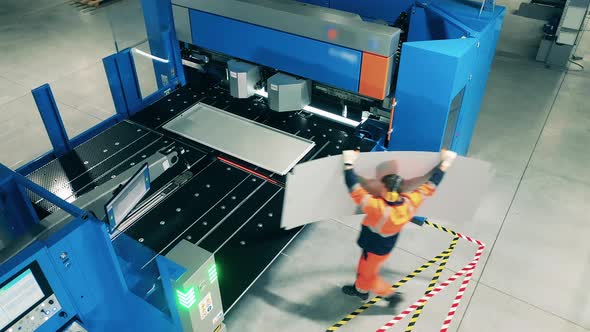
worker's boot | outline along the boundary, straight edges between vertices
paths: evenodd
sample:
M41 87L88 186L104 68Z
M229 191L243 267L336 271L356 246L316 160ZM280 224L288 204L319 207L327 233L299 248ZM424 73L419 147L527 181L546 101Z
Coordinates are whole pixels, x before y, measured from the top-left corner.
M365 302L368 298L369 294L368 292L362 292L358 291L355 285L347 285L342 287L342 289L343 293L350 296L354 296L358 297Z
M390 307L395 307L397 304L402 302L403 298L403 294L398 292L396 292L392 294L382 298L390 303L387 305Z

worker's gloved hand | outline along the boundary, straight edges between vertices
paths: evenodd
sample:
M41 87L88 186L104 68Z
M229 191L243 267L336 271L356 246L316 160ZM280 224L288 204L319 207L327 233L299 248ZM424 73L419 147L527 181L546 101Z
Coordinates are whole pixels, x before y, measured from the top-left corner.
M343 160L343 164L344 162L345 166L353 166L359 156L359 151L350 150L346 150L342 152Z
M441 170L446 172L452 165L457 156L457 153L449 150L444 149L442 150L441 151L441 162L442 160L440 167Z

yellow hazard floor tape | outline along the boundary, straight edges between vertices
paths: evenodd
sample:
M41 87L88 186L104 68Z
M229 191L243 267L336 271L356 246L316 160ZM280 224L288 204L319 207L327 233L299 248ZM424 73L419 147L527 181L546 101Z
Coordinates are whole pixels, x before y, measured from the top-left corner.
M443 258L432 279L426 290L425 294L431 292L435 287L445 267L452 252L457 244L459 237L454 237L449 247L451 251L447 256ZM414 314L411 318L409 323L405 331L405 332L409 332L413 331L414 327L420 316L426 304L426 303L417 308Z
M442 259L447 259L452 253L456 243L454 238L453 241L449 247L443 251L438 255L421 266L400 280L391 287L394 289L396 289L400 287L434 264ZM342 327L362 313L382 300L382 297L376 296L352 312L330 327L326 329L326 332L331 331L335 331ZM425 222L432 226L433 224Z
M424 224L428 225L434 228L455 236L449 247L438 255L393 285L392 288L396 289L400 287L434 264L442 259L448 260L453 251L456 244L456 239L458 235L456 232L444 227L424 219ZM330 327L326 329L326 332L337 330L377 303L383 299L378 295L352 312ZM416 324L416 320L412 316L413 324L411 320L412 326ZM418 316L419 316L423 307L417 312ZM408 326L409 330L405 331L411 331L410 325ZM459 237L464 237L463 235L459 235ZM438 270L441 270L440 265Z

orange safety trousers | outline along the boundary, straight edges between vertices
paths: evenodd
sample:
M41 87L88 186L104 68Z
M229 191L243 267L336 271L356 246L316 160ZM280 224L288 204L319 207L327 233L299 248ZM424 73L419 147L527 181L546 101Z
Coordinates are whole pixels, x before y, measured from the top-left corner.
M364 251L360 258L357 270L357 278L355 284L358 291L365 292L370 292L383 297L391 296L394 292L391 285L384 280L380 275L380 271L385 261L389 258L391 254L379 255Z

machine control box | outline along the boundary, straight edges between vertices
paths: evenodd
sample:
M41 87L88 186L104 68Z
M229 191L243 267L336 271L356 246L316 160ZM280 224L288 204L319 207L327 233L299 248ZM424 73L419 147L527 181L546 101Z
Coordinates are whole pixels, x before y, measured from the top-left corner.
M174 285L174 293L183 327L183 331L206 332L225 331L225 327L223 323L224 316L218 279L217 270L213 254L184 239L165 256L186 269L186 271Z
M8 332L32 332L36 330L47 321L54 316L60 313L62 308L55 295L52 295L40 303L6 330Z
M278 73L267 79L268 102L271 109L278 112L297 111L302 109L310 104L311 100L311 94L312 86L310 80L301 79L296 77L281 73Z

